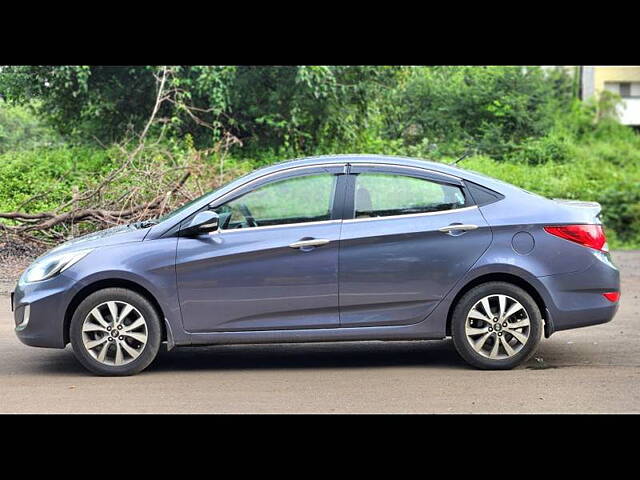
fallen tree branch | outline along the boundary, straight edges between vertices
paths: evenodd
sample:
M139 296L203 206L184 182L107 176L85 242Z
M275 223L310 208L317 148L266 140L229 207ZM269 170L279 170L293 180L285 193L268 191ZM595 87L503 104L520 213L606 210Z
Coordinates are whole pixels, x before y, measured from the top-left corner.
M62 223L73 223L88 220L94 220L100 223L108 223L108 219L118 224L121 220L129 220L133 219L137 220L136 215L142 212L148 213L157 209L162 203L164 199L166 205L166 198L176 192L186 181L190 175L188 171L168 193L160 195L149 202L124 210L107 210L95 208L93 209L79 209L56 215L52 215L49 213L38 214L48 219L45 222L14 228L14 232L27 232L35 230L40 230L44 231ZM2 216L7 214L0 214Z
M180 165L168 148L163 149L160 140L165 127L153 143L145 141L153 124L164 122L156 117L163 103L168 102L182 108L195 123L210 129L215 127L201 119L193 112L209 112L183 103L177 97L177 90L169 88L172 69L165 66L155 75L158 84L156 99L148 120L139 135L129 131L121 143L114 145L122 156L117 167L101 178L95 179L87 178L87 188L73 193L69 199L51 211L39 212L23 211L25 206L37 199L45 198L49 192L37 193L10 212L0 212L0 231L39 244L51 244L84 232L125 223L130 223L158 216L203 193L204 189L201 181L209 187L214 187L224 182L224 162L229 149L235 145L241 145L240 140L226 132L213 148L192 152L186 159L180 158L187 165ZM207 158L212 154L219 160L219 171L212 167ZM192 177L196 178L187 186L187 180Z

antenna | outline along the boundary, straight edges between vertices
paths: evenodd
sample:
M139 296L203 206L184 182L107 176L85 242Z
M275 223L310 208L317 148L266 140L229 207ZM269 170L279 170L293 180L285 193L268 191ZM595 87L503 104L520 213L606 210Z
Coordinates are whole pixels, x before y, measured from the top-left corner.
M467 157L472 153L472 149L468 150L460 157L453 162L448 165L455 165Z

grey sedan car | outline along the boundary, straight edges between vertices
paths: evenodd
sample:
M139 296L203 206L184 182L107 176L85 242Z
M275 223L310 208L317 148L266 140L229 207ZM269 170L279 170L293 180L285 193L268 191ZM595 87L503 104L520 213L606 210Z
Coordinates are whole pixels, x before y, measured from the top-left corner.
M558 331L611 321L619 305L619 272L610 260L597 203L546 199L500 181L456 167L416 159L369 155L338 155L294 160L257 170L191 202L161 218L105 230L69 241L41 256L23 273L12 297L16 335L28 346L63 348L70 343L80 364L99 375L129 375L142 371L154 360L163 341L169 350L177 346L247 343L441 339L451 336L458 353L470 364L481 369L510 369L532 356L541 338Z

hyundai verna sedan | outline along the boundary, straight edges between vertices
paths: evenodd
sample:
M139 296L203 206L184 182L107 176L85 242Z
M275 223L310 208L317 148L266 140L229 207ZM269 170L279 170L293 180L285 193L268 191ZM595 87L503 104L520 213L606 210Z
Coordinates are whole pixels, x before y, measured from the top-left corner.
M509 369L527 360L534 352L543 334L610 321L618 308L619 273L609 257L597 203L550 200L492 178L451 166L414 159L364 155L343 155L294 160L257 170L193 201L159 219L108 229L69 241L38 258L21 276L12 298L17 337L28 346L63 348L70 342L80 364L100 375L130 375L141 371L154 360L163 341L169 350L176 346L225 344L375 340L416 340L452 338L457 352L470 364L481 369Z

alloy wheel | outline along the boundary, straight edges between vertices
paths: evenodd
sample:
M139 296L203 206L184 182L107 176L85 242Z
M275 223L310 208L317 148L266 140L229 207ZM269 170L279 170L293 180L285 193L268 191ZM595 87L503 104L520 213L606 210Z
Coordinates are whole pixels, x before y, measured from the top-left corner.
M122 301L107 301L93 308L86 317L82 326L82 338L84 347L91 356L102 364L113 366L120 366L128 364L138 358L146 346L148 338L148 331L147 324L143 316L134 306Z
M529 315L523 305L512 297L501 294L493 294L484 297L473 306L467 315L465 323L465 336L473 350L484 357L494 360L499 360L509 358L517 354L525 345L529 338L531 327Z

